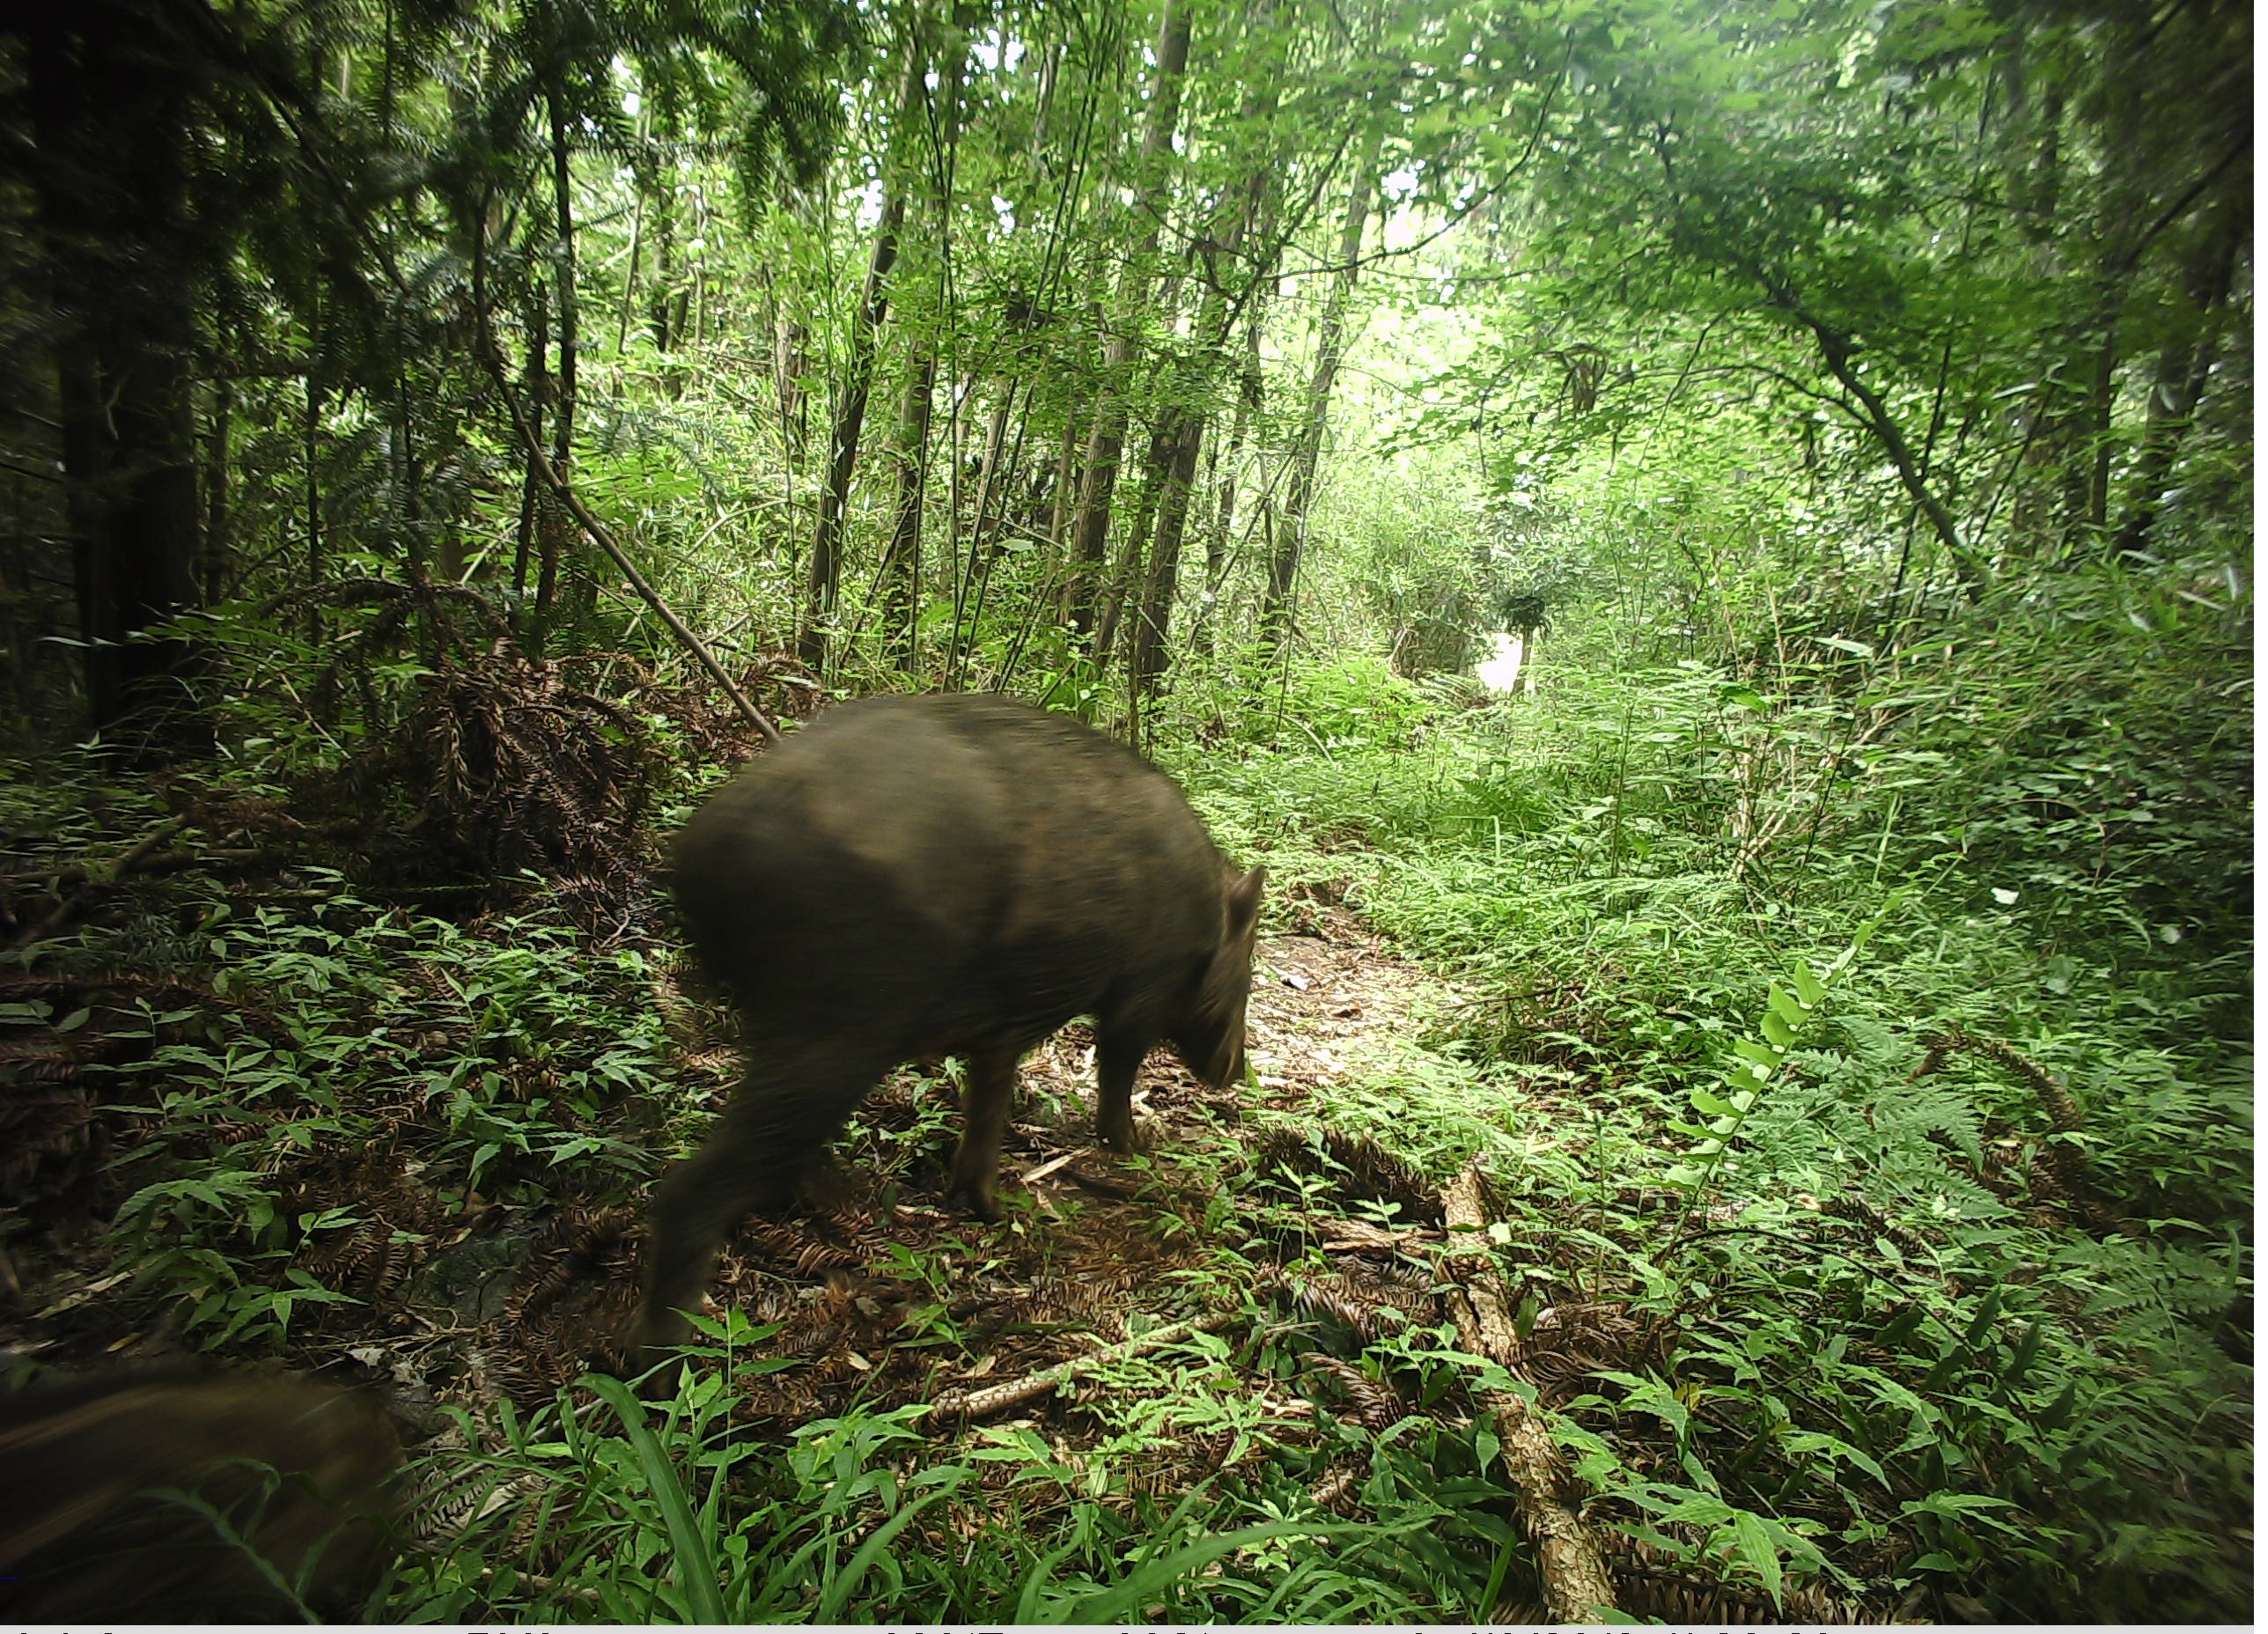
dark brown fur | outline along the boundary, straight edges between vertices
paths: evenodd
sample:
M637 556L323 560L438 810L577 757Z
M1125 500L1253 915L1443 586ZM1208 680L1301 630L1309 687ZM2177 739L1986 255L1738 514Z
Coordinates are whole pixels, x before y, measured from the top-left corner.
M43 1382L0 1398L0 1623L273 1622L302 1620L301 1606L337 1615L355 1612L387 1554L387 1486L400 1462L400 1443L380 1410L357 1393L286 1378L196 1375L175 1371ZM167 1489L195 1495L224 1518L226 1532L202 1511L161 1495ZM248 1545L293 1592L285 1593L247 1552Z
M1245 1011L1263 870L1240 876L1226 865L1176 785L1138 755L1076 721L995 696L876 698L837 707L720 791L686 827L674 850L674 890L703 965L732 993L744 1018L747 1077L703 1148L663 1179L655 1200L642 1333L647 1362L688 1332L679 1311L697 1299L723 1240L744 1213L778 1209L856 1107L892 1066L923 1056L959 1055L968 1060L967 1124L952 1171L953 1191L981 1216L992 1218L1001 1139L1020 1056L1078 1014L1097 1018L1100 1140L1118 1152L1132 1148L1131 1086L1146 1051L1161 1037L1208 1083L1222 1087L1242 1073Z

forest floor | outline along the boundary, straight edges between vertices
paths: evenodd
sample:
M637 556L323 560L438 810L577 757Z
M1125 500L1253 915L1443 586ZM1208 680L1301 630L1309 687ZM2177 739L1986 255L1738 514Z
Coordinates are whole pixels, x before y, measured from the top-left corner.
M942 1183L959 1123L948 1069L895 1072L854 1116L843 1159L806 1188L806 1204L782 1221L746 1221L711 1285L716 1305L778 1327L760 1349L804 1362L752 1395L743 1417L792 1417L858 1398L895 1403L1068 1360L1173 1310L1144 1311L1144 1294L1201 1264L1237 1211L1206 1205L1219 1192L1230 1131L1253 1109L1298 1116L1377 1047L1397 1047L1453 990L1391 950L1349 907L1322 899L1292 903L1292 931L1261 940L1249 1009L1249 1049L1258 1089L1207 1090L1161 1046L1145 1064L1134 1100L1144 1154L1123 1161L1091 1145L1094 1041L1086 1023L1069 1026L1026 1057L1003 1176L1007 1221L987 1226L946 1207ZM295 1265L347 1300L304 1311L291 1349L348 1356L376 1372L399 1410L415 1418L440 1401L472 1405L501 1394L531 1404L612 1355L639 1286L642 1196L624 1196L619 1176L564 1162L541 1204L486 1196L426 1162L408 1116L394 1115L405 1139L362 1142L271 1167L287 1204L315 1198L360 1223L325 1233ZM131 1288L134 1270L84 1221L0 1250L0 1349L60 1365L158 1361L187 1348L173 1314ZM705 1084L718 1108L738 1078L738 1052L665 976L653 985L674 1035L678 1080ZM87 1149L135 1148L129 1115ZM454 1045L431 1031L421 1037L428 1055Z
M853 1117L843 1160L807 1187L806 1205L784 1219L745 1221L712 1283L713 1304L775 1329L751 1348L799 1365L753 1380L739 1417L792 1422L851 1406L948 1401L1039 1375L1197 1315L1205 1301L1193 1292L1220 1248L1249 1248L1233 1191L1252 1164L1236 1134L1253 1111L1302 1118L1363 1060L1401 1046L1429 1008L1454 997L1447 986L1394 953L1351 910L1333 902L1300 903L1296 933L1263 938L1257 950L1248 1029L1257 1099L1242 1085L1210 1091L1161 1046L1146 1063L1134 1097L1142 1155L1123 1161L1091 1144L1095 1052L1091 1027L1074 1023L1039 1046L1022 1063L1019 1106L1004 1142L1003 1223L990 1226L946 1206L942 1189L959 1120L950 1069L896 1072ZM503 1312L513 1320L484 1332L482 1365L532 1397L569 1382L593 1355L592 1333L625 1331L640 1278L633 1214L570 1198L544 1243L519 1267ZM1345 1218L1319 1228L1344 1249L1408 1254L1418 1242ZM738 1054L727 1045L688 1049L687 1068L711 1078L718 1107L736 1077ZM466 1308L459 1326L481 1325L482 1311ZM1418 1236L1438 1247L1440 1233L1420 1227Z
M848 1415L900 1416L924 1440L915 1468L962 1459L1001 1515L1035 1501L1020 1482L1037 1458L1065 1482L1107 1479L1113 1504L1172 1503L1292 1461L1315 1510L1350 1521L1378 1505L1375 1442L1415 1416L1462 1424L1466 1406L1357 1365L1347 1349L1447 1325L1444 1194L1415 1167L1337 1121L1408 1122L1432 1035L1462 1001L1455 987L1405 959L1329 886L1288 892L1257 949L1248 1018L1251 1081L1211 1091L1161 1047L1145 1065L1135 1099L1140 1153L1122 1159L1094 1148L1093 1029L1071 1025L1027 1056L1004 1152L1001 1222L979 1223L945 1204L945 1177L960 1123L951 1064L895 1071L854 1115L835 1161L783 1218L745 1220L710 1284L724 1418L764 1439L799 1437ZM541 993L572 995L623 946L553 959L507 919L450 928L381 913L350 935L398 952L320 998L328 1036L279 1002L243 1003L206 985L113 974L17 983L18 1048L134 1052L195 1011L320 1056L325 1036L353 1039L354 1061L313 1118L305 1064L281 1073L277 1093L246 1095L243 1056L218 1073L236 1086L208 1114L168 1102L182 1078L60 1076L48 1101L23 1078L11 1117L46 1154L44 1196L84 1192L78 1226L16 1233L0 1251L0 1349L61 1369L171 1362L199 1350L372 1384L423 1457L408 1528L426 1549L454 1549L493 1507L544 1486L498 1454L571 1400L588 1410L587 1369L617 1367L642 1280L643 1168L596 1157L662 1146L667 1084L680 1111L721 1108L740 1071L723 1009L681 994L666 958L546 1055L502 1042L482 960L525 957ZM94 1228L121 1162L149 1190L252 1211L233 1229L195 1228L221 1257L185 1261L158 1236ZM659 1013L668 1041L647 1065L650 1086L567 1116L568 1081L637 1010ZM446 1118L433 1084L476 1085L489 1115L516 1105L538 1119L545 1137L468 1184L461 1109ZM1574 1387L1614 1312L1581 1301L1536 1314L1528 1360L1548 1390ZM1764 1610L1622 1540L1668 1587L1646 1602L1654 1609ZM274 1322L214 1343L224 1298ZM88 1113L74 1139L38 1122L48 1102ZM289 1248L261 1248L259 1222L296 1220ZM961 1541L924 1524L922 1546L952 1555ZM1535 1586L1515 1574L1504 1592L1529 1613ZM1823 1617L1837 1607L1813 1592L1799 1603Z
M1386 1080L1455 990L1405 959L1327 887L1295 894L1257 948L1248 1022L1253 1083L1209 1090L1161 1046L1145 1064L1134 1100L1141 1154L1120 1159L1092 1145L1094 1047L1089 1025L1071 1025L1027 1056L1005 1150L1000 1224L979 1223L945 1204L945 1176L960 1122L951 1064L894 1072L851 1120L841 1156L784 1218L745 1220L712 1279L711 1311L728 1324L733 1422L779 1433L850 1411L916 1410L933 1437L1041 1440L1064 1467L1132 1466L1132 1491L1171 1498L1285 1446L1308 1446L1322 1471L1312 1495L1343 1513L1366 1469L1331 1450L1312 1394L1258 1372L1235 1330L1287 1306L1361 1327L1433 1320L1445 1233L1439 1196L1377 1145L1329 1130L1332 1094L1365 1071ZM277 1134L297 1110L285 1103L239 1112L229 1133L267 1152L265 1181L286 1210L333 1211L287 1261L247 1256L245 1280L328 1290L293 1315L286 1350L297 1366L372 1380L412 1438L439 1459L428 1501L444 1530L460 1521L451 1460L480 1451L440 1409L540 1410L593 1365L613 1369L641 1286L644 1190L599 1163L556 1162L540 1185L467 1186L460 1165L435 1159L430 1117L374 1094L350 1112L378 1134L293 1154ZM193 1348L180 1300L136 1283L147 1258L89 1229L19 1240L0 1347L61 1367L166 1361ZM740 1061L720 1009L685 998L665 963L650 982L672 1041L665 1074L717 1109L735 1084ZM413 967L402 983L426 1007L397 1037L431 1062L475 1049L475 1012ZM1309 1358L1353 1398L1340 1417L1382 1430L1417 1408L1317 1351ZM657 1115L635 1095L611 1107L586 1133L648 1145ZM1121 1412L1150 1397L1160 1415L1146 1434L1129 1437Z

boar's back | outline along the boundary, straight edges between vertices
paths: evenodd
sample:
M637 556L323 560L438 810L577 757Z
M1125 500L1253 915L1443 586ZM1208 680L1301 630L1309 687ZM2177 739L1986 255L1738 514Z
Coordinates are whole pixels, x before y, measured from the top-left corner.
M672 861L677 896L704 966L733 991L757 1031L801 1031L855 1019L916 1049L1043 1032L1114 993L1178 993L1220 938L1223 862L1177 786L1138 755L1078 722L998 696L956 695L869 699L836 707L716 795L681 831Z

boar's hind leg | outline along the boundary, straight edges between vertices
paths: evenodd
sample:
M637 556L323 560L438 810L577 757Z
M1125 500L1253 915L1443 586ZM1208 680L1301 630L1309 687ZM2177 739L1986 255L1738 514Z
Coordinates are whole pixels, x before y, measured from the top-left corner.
M973 1213L986 1221L998 1219L997 1181L1003 1135L1014 1090L1020 1050L991 1046L973 1051L969 1061L963 1134L953 1164L948 1196L963 1201Z
M751 1039L748 1074L698 1152L666 1174L656 1189L649 1230L647 1283L641 1321L642 1367L660 1360L659 1349L685 1342L691 1328L679 1312L696 1303L714 1268L716 1255L743 1216L782 1209L854 1108L892 1064L866 1046L846 1048L841 1041L784 1049Z

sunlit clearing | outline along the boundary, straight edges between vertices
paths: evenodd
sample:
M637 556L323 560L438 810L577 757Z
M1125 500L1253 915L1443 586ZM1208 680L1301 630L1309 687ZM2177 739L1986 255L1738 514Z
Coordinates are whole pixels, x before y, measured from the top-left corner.
M1476 671L1478 681L1492 690L1508 693L1515 689L1523 659L1524 641L1519 634L1499 632L1489 637L1491 648L1491 655L1480 663Z

